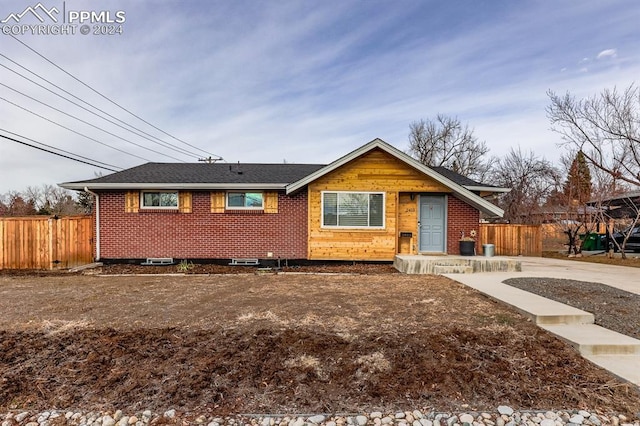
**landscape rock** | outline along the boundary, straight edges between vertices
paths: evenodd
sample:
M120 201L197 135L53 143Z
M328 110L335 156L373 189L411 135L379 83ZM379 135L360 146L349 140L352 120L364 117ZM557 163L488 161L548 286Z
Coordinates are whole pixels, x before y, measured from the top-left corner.
M459 420L463 423L467 423L471 424L474 422L474 418L472 415L468 414L465 413L465 414L460 415Z
M15 420L19 423L23 422L29 415L29 412L21 412L14 417Z
M102 423L101 421L102 426L115 426L116 422L115 419L108 415L107 415L102 418Z
M583 423L584 419L583 415L577 414L571 417L570 416L569 422L575 424L579 425Z
M135 414L119 411L111 412L82 412L49 410L38 413L18 412L0 413L0 426L123 426L184 425L192 424L214 426L384 426L550 426L640 426L640 418L631 420L623 415L598 415L585 410L579 411L541 411L537 412L513 410L510 415L505 414L510 411L503 408L494 414L477 412L443 413L416 410L412 411L385 413L379 411L348 416L325 414L308 415L304 417L298 416L273 417L268 415L251 417L231 416L225 418L195 413L179 413L174 409L166 410L163 415L155 414L149 410Z
M368 418L367 417L363 415L360 415L356 417L356 424L359 426L364 426L367 424L368 420Z
M514 412L514 411L511 407L502 405L500 406L499 406L497 410L502 415L511 416Z

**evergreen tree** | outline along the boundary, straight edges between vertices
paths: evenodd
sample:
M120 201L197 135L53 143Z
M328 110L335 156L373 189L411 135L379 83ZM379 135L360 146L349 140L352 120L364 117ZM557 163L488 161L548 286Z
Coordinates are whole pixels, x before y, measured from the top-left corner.
M78 193L78 195L76 203L79 210L84 213L89 214L92 212L94 201L94 197L92 194L82 191Z
M590 200L592 192L592 188L591 173L584 154L582 151L578 151L570 167L567 178L564 184L563 191L568 203L576 203L581 206Z

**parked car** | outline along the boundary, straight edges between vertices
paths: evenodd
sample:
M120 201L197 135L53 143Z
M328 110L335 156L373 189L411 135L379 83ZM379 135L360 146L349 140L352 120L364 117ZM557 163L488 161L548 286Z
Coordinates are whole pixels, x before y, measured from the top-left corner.
M614 251L618 251L622 244L627 233L631 232L625 246L625 250L631 250L635 252L640 252L640 226L637 226L632 229L628 229L621 232L616 232L610 235L610 239L615 240L617 244L610 240L610 244L614 250Z

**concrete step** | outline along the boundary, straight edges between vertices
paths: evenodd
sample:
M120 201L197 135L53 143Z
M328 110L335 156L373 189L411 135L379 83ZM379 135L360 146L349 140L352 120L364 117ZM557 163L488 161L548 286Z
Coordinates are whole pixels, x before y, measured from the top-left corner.
M473 267L469 266L461 265L433 265L433 274L439 275L448 274L466 274L473 273Z
M464 273L492 272L497 271L521 271L521 262L518 260L496 257L464 256L434 256L412 255L396 255L394 259L394 267L403 273L410 274L431 274L454 273L462 273L457 270L450 272L436 272L436 268L440 266L449 266L470 267L472 270L464 269Z
M595 364L610 371L614 374L636 385L640 386L640 355L585 355L584 357Z
M459 281L497 300L507 303L539 325L570 324L591 324L595 321L593 314L542 297L500 282L503 278L500 273L464 275Z
M635 355L640 356L640 340L604 328L594 324L582 324L578 325L574 324L564 324L560 325L541 325L542 328L549 331L564 340L577 349L583 356L598 355Z

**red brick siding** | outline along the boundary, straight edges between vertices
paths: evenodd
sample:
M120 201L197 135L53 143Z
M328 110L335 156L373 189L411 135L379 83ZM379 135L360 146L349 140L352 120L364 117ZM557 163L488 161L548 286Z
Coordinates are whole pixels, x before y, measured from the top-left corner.
M210 213L210 192L192 192L192 213L179 213L175 211L146 211L141 209L138 213L125 213L125 198L123 192L105 192L100 194L100 209L101 259L123 259L157 257L170 257L178 259L222 259L247 257L266 258L268 252L272 252L274 257L293 259L307 258L307 195L305 190L294 196L278 195L278 213L236 212Z
M459 246L459 241L463 231L465 236L469 236L471 230L478 232L479 224L479 211L468 204L452 195L448 195L447 232L447 253L452 255L460 253ZM475 247L477 252L480 243L478 240Z

